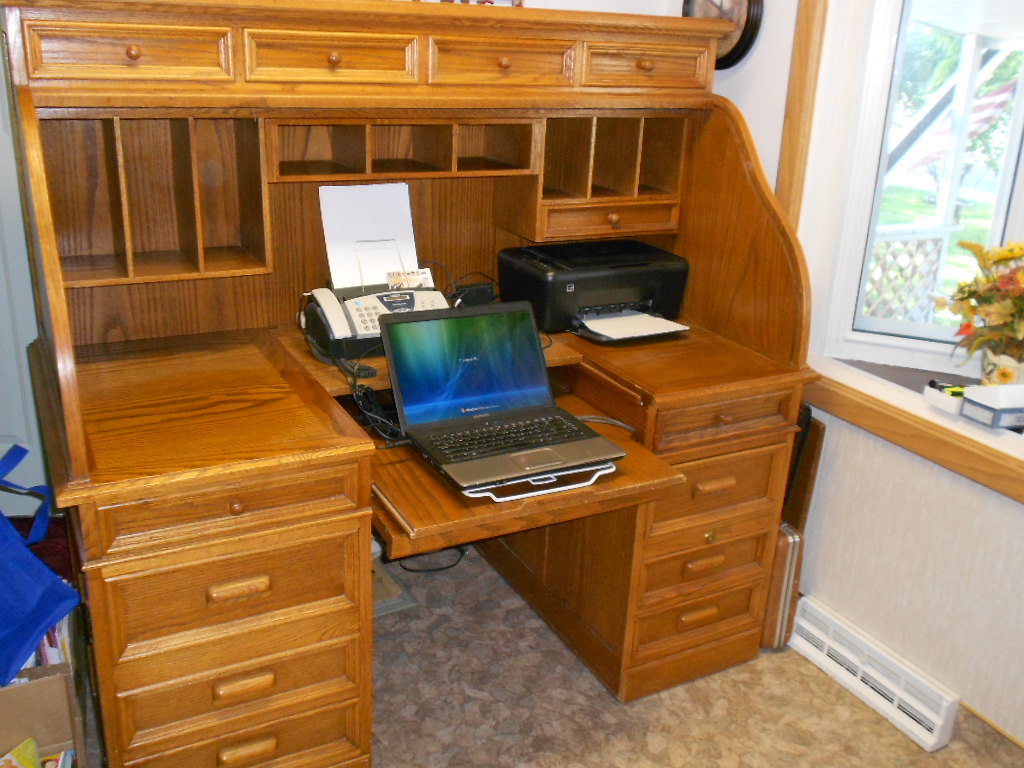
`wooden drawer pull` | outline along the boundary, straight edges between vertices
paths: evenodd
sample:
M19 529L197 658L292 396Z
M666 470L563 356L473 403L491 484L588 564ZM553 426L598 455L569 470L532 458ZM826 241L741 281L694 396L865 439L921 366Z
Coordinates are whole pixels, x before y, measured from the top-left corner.
M650 72L654 70L655 66L653 61L649 59L639 59L636 65L638 69L644 72Z
M342 58L340 53L336 51L331 51L327 56L327 62L329 66L333 67L337 67L341 62Z
M230 766L270 757L277 750L277 740L275 736L269 736L264 738L242 743L232 746L223 748L218 751L217 762L218 766Z
M511 68L512 64L511 59L506 56L502 56L497 59L497 66L501 69L507 70Z
M212 585L207 588L206 592L208 605L261 595L269 592L271 588L271 580L269 575L258 575Z
M696 483L696 493L706 495L721 493L734 489L737 484L737 480L735 476L728 476Z
M618 228L621 223L621 218L619 214L615 213L609 213L606 218L609 224L613 228Z
M231 678L215 682L213 686L214 701L221 701L251 694L272 688L276 681L276 676L273 670L266 670L249 675Z
M715 606L708 606L679 614L677 624L679 628L687 628L694 625L705 624L716 619L718 615L718 608Z
M700 573L720 567L725 561L725 555L720 553L711 556L700 558L686 562L683 570L687 573ZM713 534L710 534L713 540Z
M734 418L731 414L722 413L718 415L717 420L720 425L727 426L734 424Z
M237 516L243 514L245 511L245 506L243 502L237 499L234 499L229 502L229 510L230 514Z
M125 53L126 57L132 61L138 61L142 55L142 50L140 46L133 44L126 47Z

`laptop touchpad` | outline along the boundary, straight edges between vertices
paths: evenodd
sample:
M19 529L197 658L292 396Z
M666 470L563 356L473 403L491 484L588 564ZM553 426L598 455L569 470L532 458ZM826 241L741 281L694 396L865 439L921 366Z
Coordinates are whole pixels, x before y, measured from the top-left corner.
M560 465L565 462L557 452L550 448L540 448L513 454L511 457L515 462L519 466L526 470L542 469Z

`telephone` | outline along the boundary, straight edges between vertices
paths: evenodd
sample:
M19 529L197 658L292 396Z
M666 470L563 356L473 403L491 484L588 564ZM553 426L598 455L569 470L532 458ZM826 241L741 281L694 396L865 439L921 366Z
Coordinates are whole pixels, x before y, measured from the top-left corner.
M352 359L360 357L379 345L379 315L388 312L404 312L431 309L448 308L449 304L441 292L434 290L388 290L349 298L339 297L338 292L328 288L317 288L310 292L308 301L299 316L299 323L313 351L326 362L333 362L338 359Z

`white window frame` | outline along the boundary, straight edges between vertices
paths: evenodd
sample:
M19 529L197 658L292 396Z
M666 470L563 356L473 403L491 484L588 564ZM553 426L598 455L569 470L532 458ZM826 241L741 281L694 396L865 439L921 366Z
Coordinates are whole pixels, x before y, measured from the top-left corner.
M977 377L978 361L964 364L965 354L944 343L854 331L853 324L866 244L869 237L879 161L904 3L890 0L868 0L861 3L830 3L815 112L800 230L812 278L812 316L811 353L832 358L858 360ZM1024 223L1024 195L1017 195L1007 218L1012 229ZM821 216L817 211L830 205L835 209Z

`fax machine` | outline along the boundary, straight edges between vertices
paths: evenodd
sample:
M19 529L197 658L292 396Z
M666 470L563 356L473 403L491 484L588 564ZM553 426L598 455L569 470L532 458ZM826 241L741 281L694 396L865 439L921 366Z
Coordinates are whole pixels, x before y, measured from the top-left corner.
M666 319L658 332L677 332L686 328L670 322L677 317L681 308L689 265L684 258L635 240L607 240L507 248L498 254L499 285L502 301L527 300L532 304L539 330L546 332L573 331L600 341L609 341L608 337L588 332L588 320L598 317L622 316Z

